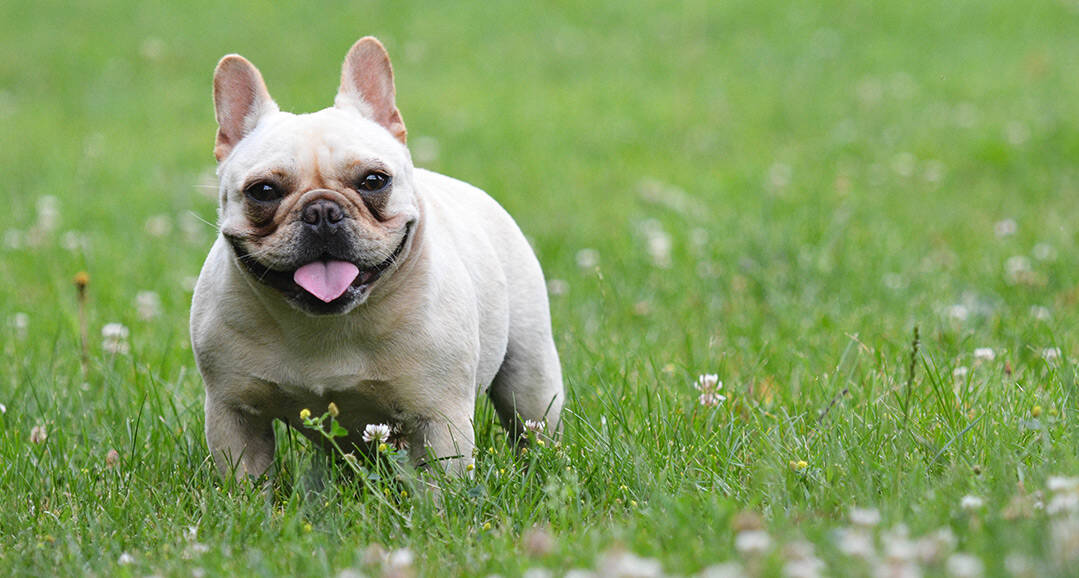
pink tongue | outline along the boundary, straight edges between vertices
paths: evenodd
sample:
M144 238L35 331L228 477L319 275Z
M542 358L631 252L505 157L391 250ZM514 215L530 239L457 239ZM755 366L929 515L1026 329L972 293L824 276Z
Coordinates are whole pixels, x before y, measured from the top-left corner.
M332 261L326 262L316 261L298 268L294 274L294 281L307 291L323 301L328 303L341 296L359 274L359 269L353 263L342 261Z

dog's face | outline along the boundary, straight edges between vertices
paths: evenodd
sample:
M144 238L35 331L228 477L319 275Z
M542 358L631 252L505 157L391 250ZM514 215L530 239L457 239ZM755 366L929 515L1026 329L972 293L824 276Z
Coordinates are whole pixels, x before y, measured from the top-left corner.
M281 112L269 96L259 71L244 58L231 54L220 61L214 76L214 100L219 127L215 151L220 185L220 228L248 275L276 291L293 306L312 315L344 314L366 301L370 294L407 259L420 214L412 183L412 163L405 144L405 128L394 102L394 84L388 56L379 41L364 37L351 48L343 67L341 85L333 107L315 113L298 115Z

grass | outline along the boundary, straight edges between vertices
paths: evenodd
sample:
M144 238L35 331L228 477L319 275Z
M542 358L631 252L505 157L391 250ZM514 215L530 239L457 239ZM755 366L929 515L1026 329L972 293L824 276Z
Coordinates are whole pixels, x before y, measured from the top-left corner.
M963 570L952 550L977 557L987 575L1008 575L1025 561L1032 575L1074 575L1079 567L1079 522L1065 492L1046 489L1050 476L1079 476L1076 364L1079 113L1079 8L1074 2L810 3L765 2L419 3L338 2L269 6L100 2L72 5L15 1L0 5L0 169L4 173L0 258L0 492L0 573L25 575L335 575L348 568L391 575L370 545L412 551L417 575L519 575L529 568L604 570L623 552L657 559L666 573L688 575L726 561L759 575L779 575L809 544L829 575L870 575L877 563L906 564L905 546L946 527L955 542L916 564L932 575ZM202 387L187 340L189 289L215 233L210 74L220 55L238 51L257 63L282 108L307 112L330 104L344 52L362 34L379 34L395 59L400 103L419 164L483 186L515 215L561 293L550 300L570 398L562 444L513 456L486 401L477 404L480 453L473 479L445 481L442 506L385 473L373 480L345 475L295 434L282 430L274 495L217 480L202 437ZM870 530L877 562L848 555L854 507L879 510L881 522ZM89 365L82 374L74 274L88 271ZM692 383L705 373L719 374L727 400L716 408L700 406ZM129 354L106 352L100 329L112 321L129 327ZM773 546L760 556L737 549L737 538L758 527L769 534ZM146 290L159 296L159 314L143 319L134 303ZM35 425L48 432L43 444L30 441ZM975 359L977 348L992 348L993 359Z

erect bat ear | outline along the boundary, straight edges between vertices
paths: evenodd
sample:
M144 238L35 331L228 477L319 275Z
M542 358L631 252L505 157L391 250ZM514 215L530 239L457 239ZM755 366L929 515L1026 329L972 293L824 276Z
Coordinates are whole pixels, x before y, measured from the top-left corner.
M216 118L219 126L217 133L214 154L219 162L226 158L236 145L257 126L258 122L265 114L278 111L278 107L270 96L260 73L256 67L243 57L236 54L231 54L222 58L215 69L213 87L213 94Z
M360 39L350 49L343 63L340 88L335 98L335 106L339 108L353 108L358 110L366 117L384 127L400 142L405 144L407 132L400 113L395 104L395 90L393 72L388 53L376 38L368 36Z

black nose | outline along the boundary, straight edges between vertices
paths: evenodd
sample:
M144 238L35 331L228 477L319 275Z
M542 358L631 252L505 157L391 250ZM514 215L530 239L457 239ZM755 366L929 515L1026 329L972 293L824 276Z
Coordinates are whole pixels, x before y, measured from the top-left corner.
M319 199L304 207L302 211L301 216L305 224L319 233L332 233L336 231L337 225L344 217L343 209L336 203L327 199Z

